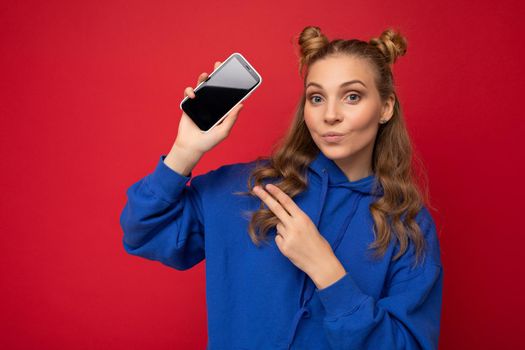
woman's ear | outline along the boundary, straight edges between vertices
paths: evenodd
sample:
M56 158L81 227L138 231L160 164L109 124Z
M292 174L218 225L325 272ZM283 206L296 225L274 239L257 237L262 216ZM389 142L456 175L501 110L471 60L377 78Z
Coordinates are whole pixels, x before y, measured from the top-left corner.
M389 121L392 118L394 109L395 99L395 95L392 93L387 99L383 106L382 111L381 120L385 123Z

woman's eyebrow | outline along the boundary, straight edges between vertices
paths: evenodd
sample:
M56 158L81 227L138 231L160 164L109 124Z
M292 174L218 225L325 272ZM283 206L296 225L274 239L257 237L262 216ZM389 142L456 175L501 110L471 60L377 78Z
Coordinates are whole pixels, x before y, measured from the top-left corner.
M360 80L356 80L358 79L354 80L353 80L345 82L340 85L340 88L345 86L357 83L362 84L366 89L366 85ZM324 88L319 84L314 82L311 82L307 84L305 88L307 88L310 86L316 86L322 89Z

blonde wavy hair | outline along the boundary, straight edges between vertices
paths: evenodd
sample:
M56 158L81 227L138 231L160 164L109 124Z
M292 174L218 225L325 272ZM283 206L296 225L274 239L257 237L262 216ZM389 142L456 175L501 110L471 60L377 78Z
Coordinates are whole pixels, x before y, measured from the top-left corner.
M395 94L394 114L386 124L380 124L374 146L372 158L372 169L383 188L384 195L373 202L369 208L374 221L373 229L375 240L369 245L369 249L375 249L374 256L378 258L384 255L394 234L399 246L399 252L393 257L393 261L399 259L408 248L410 239L415 244L416 256L415 265L424 253L426 242L415 217L425 203L429 208L427 177L425 171L415 172L424 168L419 157L414 157L420 169L412 168L413 150L399 101L395 92L391 65L407 51L407 41L400 33L390 28L382 32L380 36L367 41L335 39L331 41L322 33L319 27L307 26L302 31L298 39L299 49L299 73L305 83L309 65L331 55L342 54L366 60L374 69L375 81L381 100L385 101L390 94ZM236 192L236 194L257 196L253 193L253 186L266 184L268 179L274 179L273 183L292 198L304 191L307 187L306 172L309 164L320 150L312 139L304 120L305 91L303 90L293 121L285 136L274 146L270 156L261 156L256 159L256 166L251 172L247 182L248 192ZM271 210L267 209L262 201L259 208L256 212L245 212L251 215L248 232L253 243L258 246L267 239L267 231L278 224L279 220ZM424 183L417 183L423 177Z

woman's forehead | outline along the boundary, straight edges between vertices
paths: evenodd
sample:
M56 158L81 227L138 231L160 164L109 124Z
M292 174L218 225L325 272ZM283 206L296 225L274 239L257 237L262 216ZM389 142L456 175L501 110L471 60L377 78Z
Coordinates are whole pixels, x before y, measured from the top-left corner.
M332 56L321 59L310 65L307 77L305 81L306 85L312 82L322 85L325 88L330 88L337 87L344 82L354 80L361 80L367 87L371 86L373 79L373 73L369 64L363 59L352 57L345 55L340 55L338 56Z

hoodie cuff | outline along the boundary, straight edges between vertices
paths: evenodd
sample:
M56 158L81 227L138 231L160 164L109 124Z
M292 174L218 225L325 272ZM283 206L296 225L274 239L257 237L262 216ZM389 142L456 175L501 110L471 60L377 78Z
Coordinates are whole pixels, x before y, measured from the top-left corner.
M356 311L357 309L369 296L364 293L357 285L349 273L347 272L342 278L330 285L320 290L316 288L316 293L320 299L325 309L327 316L334 317L344 314L350 314Z
M164 200L171 203L175 202L186 186L186 183L192 178L192 171L186 176L178 173L166 165L164 162L166 155L161 155L159 160L154 170L147 178L147 184L151 191Z

